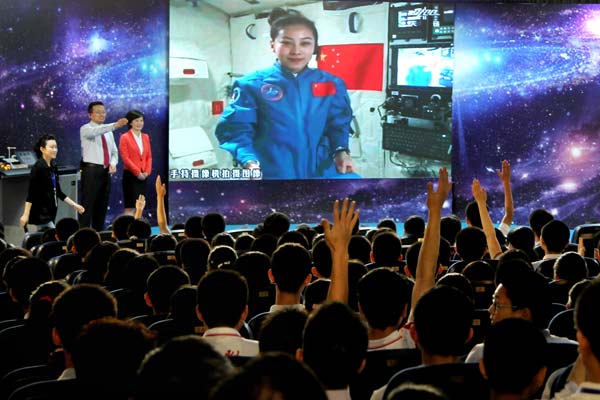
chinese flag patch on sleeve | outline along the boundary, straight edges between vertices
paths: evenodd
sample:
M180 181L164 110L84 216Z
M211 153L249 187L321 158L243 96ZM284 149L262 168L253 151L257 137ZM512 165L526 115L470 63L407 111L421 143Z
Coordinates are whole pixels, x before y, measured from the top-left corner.
M331 73L343 80L349 90L362 90L381 91L382 89L384 66L383 67L384 55L384 46L380 43L374 43L370 44L350 44L324 45L320 46L320 54L318 60L318 68Z
M318 97L322 97L336 94L336 87L334 81L327 81L323 82L312 82L312 92L313 96Z

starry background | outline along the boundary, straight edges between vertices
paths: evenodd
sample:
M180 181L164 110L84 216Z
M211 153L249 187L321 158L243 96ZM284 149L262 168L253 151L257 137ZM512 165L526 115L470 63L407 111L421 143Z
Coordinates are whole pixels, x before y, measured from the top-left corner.
M598 174L600 165L598 151L600 128L600 108L596 105L600 91L600 5L483 4L456 4L455 65L453 100L453 168L455 185L454 208L461 209L471 200L470 183L477 176L490 192L488 203L497 222L501 217L503 206L502 188L494 170L507 158L512 165L515 206L515 222L526 225L529 212L536 208L545 208L572 227L579 223L600 221Z
M153 179L158 171L164 176L166 169L167 126L168 116L166 62L167 58L168 0L105 0L101 1L51 0L39 1L24 0L20 1L1 1L0 6L0 117L0 154L6 154L6 146L16 146L18 150L30 150L38 137L47 132L57 136L59 146L58 165L78 165L81 157L79 127L88 122L87 103L98 99L107 105L107 123L114 122L130 109L140 109L145 115L144 132L150 133L153 153ZM119 161L118 173L114 175L107 222L123 211L121 181L123 163ZM154 196L149 196L147 207L149 211L155 209ZM118 147L119 138L126 128L115 131L115 141Z

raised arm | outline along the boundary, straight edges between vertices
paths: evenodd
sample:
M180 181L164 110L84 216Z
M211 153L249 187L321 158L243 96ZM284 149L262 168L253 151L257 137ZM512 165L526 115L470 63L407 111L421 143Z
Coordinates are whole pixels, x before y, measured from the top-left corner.
M472 185L472 194L477 204L482 223L483 230L485 234L489 253L491 258L495 258L502 252L501 247L496 236L495 228L494 227L486 205L487 199L487 194L485 189L480 184L479 179L474 179Z
M114 130L119 128L123 126L128 122L126 118L122 118L111 124L104 124L93 126L87 124L81 127L80 132L82 138L91 139L95 137Z
M171 233L167 225L167 218L164 203L164 199L166 195L166 186L162 183L160 175L157 176L155 183L156 193L157 197L156 201L157 205L157 222L160 232L169 234Z
M503 160L501 170L496 170L497 173L503 185L504 197L504 203L505 213L501 222L499 229L507 236L509 230L512 223L514 212L514 206L510 181L511 177L511 168L510 164L507 160Z
M440 231L441 211L443 204L451 189L452 184L449 180L447 169L442 167L439 171L439 177L436 191L431 181L427 185L427 189L428 193L427 197L428 219L421 247L418 258L416 275L412 298L412 306L414 307L421 296L435 285L435 276L438 265L438 258L440 239Z
M354 225L358 222L359 211L355 209L355 201L350 202L346 197L343 202L341 208L338 200L334 201L333 212L333 227L326 218L322 222L326 242L331 251L332 259L332 263L331 282L328 293L327 300L347 303L349 290L348 286L348 263L349 261L348 248Z
M134 219L138 219L142 218L144 207L145 209L146 202L144 194L140 194L136 200L135 206L135 210Z

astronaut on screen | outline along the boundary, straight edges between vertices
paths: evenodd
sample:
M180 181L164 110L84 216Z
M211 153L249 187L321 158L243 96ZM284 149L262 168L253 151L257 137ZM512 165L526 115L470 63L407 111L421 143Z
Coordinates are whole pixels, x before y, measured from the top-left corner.
M232 102L222 115L216 128L215 134L222 148L231 153L234 159L245 168L260 169L263 179L356 178L360 178L348 150L352 112L346 86L342 80L326 72L306 67L317 47L318 34L314 23L297 11L275 8L269 17L271 28L271 46L278 59L273 66L247 75L234 83Z

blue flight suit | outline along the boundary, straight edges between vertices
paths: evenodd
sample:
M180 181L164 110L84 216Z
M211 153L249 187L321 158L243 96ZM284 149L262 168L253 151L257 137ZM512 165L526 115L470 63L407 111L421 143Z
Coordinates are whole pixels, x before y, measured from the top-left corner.
M252 160L259 160L263 179L355 178L361 178L356 173L341 174L336 171L333 155L337 150L348 149L352 112L346 86L342 80L324 71L307 68L295 75L276 62L272 67L249 74L234 83L232 101L222 115L216 128L215 134L220 143L220 147L230 152L235 160L242 164Z

